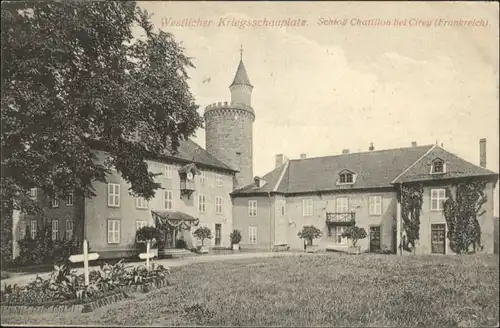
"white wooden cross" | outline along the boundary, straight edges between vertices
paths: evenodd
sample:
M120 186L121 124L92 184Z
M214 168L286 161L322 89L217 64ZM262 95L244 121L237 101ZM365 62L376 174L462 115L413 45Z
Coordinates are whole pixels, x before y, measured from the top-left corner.
M146 259L146 267L149 272L150 268L150 259L155 258L153 257L157 256L157 250L155 250L152 252L151 253L150 246L150 241L147 241L146 244L146 253L140 253L139 256L140 259Z
M84 262L84 271L85 285L88 286L89 284L89 269L88 262L91 261L96 260L100 257L98 253L88 253L88 243L86 239L83 242L83 254L79 254L70 256L69 259L72 263L80 262Z

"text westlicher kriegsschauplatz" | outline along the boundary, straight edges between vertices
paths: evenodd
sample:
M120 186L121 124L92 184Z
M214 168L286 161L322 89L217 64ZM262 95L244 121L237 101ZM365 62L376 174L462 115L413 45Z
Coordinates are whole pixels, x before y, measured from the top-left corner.
M487 19L465 18L396 18L391 19L369 18L356 18L320 17L310 24L310 19L297 18L277 19L264 18L258 19L240 19L227 17L223 17L218 19L188 18L183 18L163 17L161 20L162 27L182 27L221 28L236 28L240 29L251 28L277 28L317 26L330 27L421 27L487 27L491 26Z

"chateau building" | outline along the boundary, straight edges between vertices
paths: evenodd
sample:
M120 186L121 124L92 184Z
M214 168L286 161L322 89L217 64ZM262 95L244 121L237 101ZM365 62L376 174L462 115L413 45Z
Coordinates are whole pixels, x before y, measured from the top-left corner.
M484 214L478 218L484 246L482 252L493 253L494 247L493 191L499 175L486 169L486 140L480 140L480 166L469 163L437 145L418 146L414 142L410 147L375 151L372 144L367 152L354 153L344 150L341 155L309 158L304 154L298 159L289 160L282 154L276 155L276 168L262 177L253 177L253 123L256 116L251 104L252 87L241 56L235 76L230 86L231 100L207 105L204 112L206 135L206 151L190 139L181 141L177 154L164 154L148 161L150 170L161 175L155 177L162 187L149 202L129 195L127 182L113 169L107 178L107 183L94 183L96 197L83 199L71 196L64 199L49 199L34 188L31 196L41 202L54 239L76 237L87 238L93 251L98 252L101 258L127 257L136 254L135 237L137 229L151 224L164 230L166 239L165 250L176 248L179 239L184 241L189 249L199 244L192 234L195 226L207 226L215 237L207 242L209 247L230 247L230 232L237 228L242 234L241 247L271 249L284 246L300 251L305 244L297 235L304 225L313 225L322 230L323 235L317 242L320 248L342 252L349 244L342 234L346 226L353 224L365 228L369 237L358 242L363 251L378 251L386 249L395 253L403 235L400 200L398 194L402 187L416 183L423 184L423 204L420 220L420 238L415 252L422 254L438 253L445 254L451 253L442 203L446 198L446 188L459 181L478 179L486 181L487 202L483 206ZM42 219L25 213L22 217L14 216L13 231L15 241L28 234L34 238L40 231ZM95 153L99 161L106 162L106 150L96 141Z
M253 180L252 161L252 127L255 117L251 104L251 95L253 87L250 82L241 57L233 82L230 86L231 100L208 105L205 110L204 116L206 125L206 150L190 139L180 141L177 154L164 154L148 161L150 171L162 174L155 178L161 185L163 189L158 189L154 198L148 202L143 199L132 197L128 192L129 186L116 170L111 169L111 173L107 177L107 183L94 182L95 196L91 198L81 199L72 196L65 199L51 199L44 196L39 189L32 189L32 196L38 200L44 209L44 218L30 214L14 215L14 241L25 237L28 232L33 238L40 234L44 225L49 224L53 239L70 238L74 236L87 239L92 250L99 253L101 258L115 258L136 255L135 239L136 231L143 226L156 226L164 229L166 240L165 249L174 249L181 238L189 248L197 246L200 242L192 237L193 227L206 226L212 231L213 239L204 242L210 247L229 247L232 228L232 206L230 194L235 187L247 184ZM97 140L93 146L95 155L101 163L105 163L107 153ZM14 258L18 255L17 245L14 245Z
M341 155L311 158L302 155L300 159L283 160L283 155L276 155L276 168L261 178L256 177L254 182L233 192L233 227L242 231L244 247L269 248L287 245L292 249L303 249L305 243L297 235L304 225L313 225L322 231L322 237L316 242L321 250L344 251L350 244L342 235L345 227L354 224L365 229L369 237L358 242L362 251L376 252L384 249L395 253L403 235L400 201L397 196L401 187L416 183L423 184L423 203L420 218L420 237L416 247L416 254L444 253L451 253L449 241L446 237L447 226L443 211L443 203L446 198L446 188L457 182L479 178L487 182L485 192L488 201L481 207L485 211L478 219L481 231L482 251L486 253L494 253L494 241L498 236L494 235L493 202L493 192L499 175L486 169L486 139L480 139L480 166L469 163L437 145L418 146L414 142L411 147L375 151L372 144L367 152L352 153L345 149Z

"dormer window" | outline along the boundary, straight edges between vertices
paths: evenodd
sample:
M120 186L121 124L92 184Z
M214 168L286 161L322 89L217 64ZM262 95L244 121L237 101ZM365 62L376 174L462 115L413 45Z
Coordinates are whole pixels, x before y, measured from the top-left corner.
M255 177L254 178L254 188L261 188L266 184L266 180L263 179L257 176Z
M444 161L438 158L432 161L431 170L431 174L441 174L446 173L446 165Z
M345 170L339 174L339 178L337 184L352 184L355 182L356 176L353 172Z
M353 181L353 177L352 173L344 173L340 175L339 183L352 183Z

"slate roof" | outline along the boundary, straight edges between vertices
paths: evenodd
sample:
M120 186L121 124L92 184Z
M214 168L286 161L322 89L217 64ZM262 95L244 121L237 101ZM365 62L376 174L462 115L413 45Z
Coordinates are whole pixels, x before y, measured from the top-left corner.
M468 176L495 175L495 173L465 161L438 146L427 145L421 146L346 154L331 156L290 160L288 165L283 165L270 172L263 177L268 183L261 188L255 188L252 184L236 190L231 194L235 196L249 194L254 194L271 192L279 180L282 172L286 170L276 192L287 194L326 191L378 188L390 188L395 183L436 179L436 175L429 175L430 168L424 164L438 156L447 162L447 174L439 176L443 179L463 177ZM353 171L357 176L355 183L351 185L337 185L338 174L345 170Z
M425 181L430 181L438 179L444 179L468 177L481 176L492 176L497 175L496 173L487 169L468 162L436 145L422 158L406 171L393 181L395 182L393 183ZM446 173L442 174L429 174L431 170L432 161L439 158L445 162L446 166Z
M231 168L210 154L204 149L192 140L188 138L187 140L179 140L179 146L177 150L177 154L173 155L169 154L164 154L167 156L172 157L176 159L180 159L189 162L193 162L197 164L203 164L211 167L218 168L235 172L238 172Z
M185 140L179 139L179 144L176 155L170 151L163 152L165 154L150 156L155 160L159 160L170 159L174 161L187 164L192 163L199 165L232 172L238 172L238 171L230 167L211 155L204 149L192 140L189 138ZM106 150L103 142L96 140L90 140L91 147L102 150Z
M231 85L232 86L238 84L250 85L251 86L245 67L242 60L240 60L234 79Z

